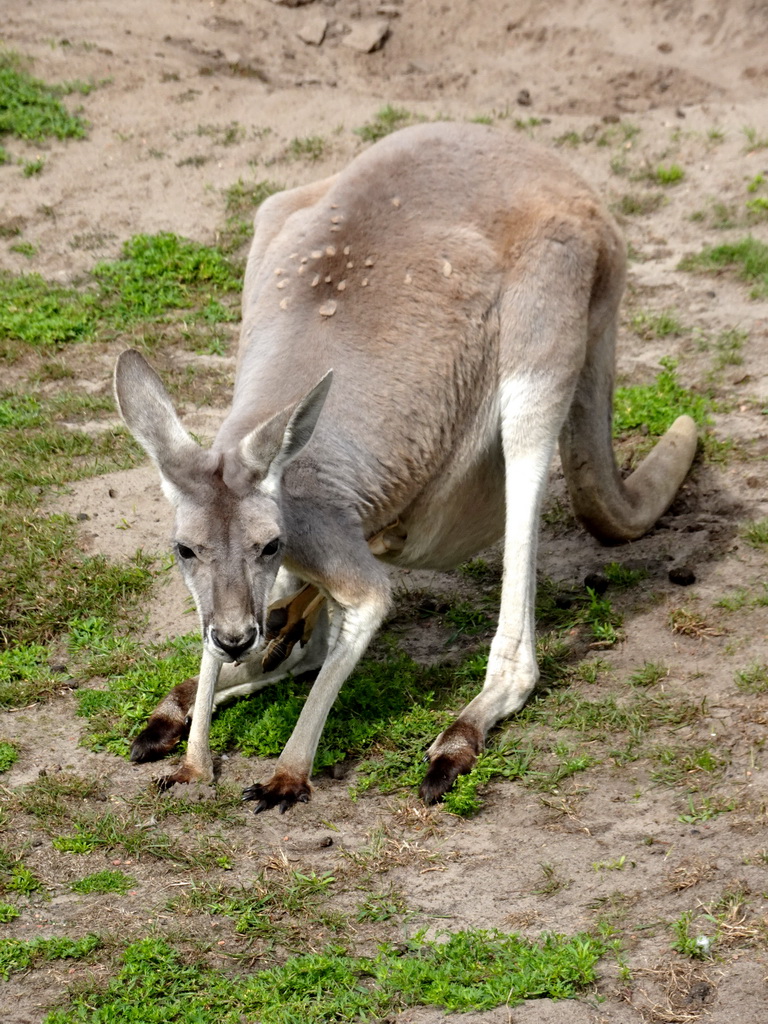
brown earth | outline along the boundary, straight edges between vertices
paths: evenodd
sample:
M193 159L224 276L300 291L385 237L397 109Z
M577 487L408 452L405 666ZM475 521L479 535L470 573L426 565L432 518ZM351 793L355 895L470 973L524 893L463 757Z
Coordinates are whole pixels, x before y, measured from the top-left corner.
M283 817L242 813L238 827L217 827L241 879L283 855L294 870L343 871L380 829L388 845L379 883L396 887L416 912L415 926L570 932L594 926L597 913L621 903L630 982L605 960L599 986L579 1002L532 1001L523 1007L455 1017L466 1022L536 1024L694 1020L702 1014L716 1024L761 1024L766 1018L766 937L768 933L768 772L764 751L768 697L743 694L734 683L737 670L768 661L768 609L752 601L733 612L717 604L724 598L762 593L765 556L742 540L743 523L767 515L768 307L729 276L697 277L676 269L680 258L706 244L743 237L745 226L715 232L711 226L715 202L744 209L747 182L768 169L768 149L749 144L748 127L765 141L768 74L768 6L747 0L505 2L328 0L295 7L259 0L35 0L5 0L2 29L3 44L35 59L34 73L45 80L93 80L102 84L80 102L91 126L87 141L13 146L16 156L45 158L44 173L27 179L15 164L0 168L0 224L14 223L39 252L31 261L0 241L2 267L68 282L118 251L130 235L168 230L210 244L223 224L222 190L239 180L271 179L289 186L324 176L342 166L364 145L353 131L389 102L429 118L490 116L507 132L520 120L546 145L557 146L610 203L650 191L641 171L675 161L687 174L655 211L621 221L632 248L627 307L652 313L672 309L689 330L680 336L646 337L626 325L618 364L626 381L648 382L665 354L675 356L686 385L714 382L723 411L715 415L715 437L737 441L736 452L719 463L700 461L672 509L651 535L620 551L603 549L568 521L557 467L541 541L540 571L572 587L613 559L644 567L650 574L625 615L623 643L602 653L605 665L588 696L616 692L648 660L668 667L660 690L701 703L704 713L671 737L675 746L707 747L726 763L722 773L698 792L653 783L649 761L600 765L545 794L506 782L490 784L481 814L466 822L400 798L348 798L347 779L320 776L312 802ZM133 897L101 897L98 906L67 893L66 881L85 873L72 855L58 854L31 829L30 867L62 881L51 902L36 902L4 935L77 935L101 925L130 938L162 926L166 898L190 876L149 859L128 867L140 882ZM81 545L117 557L165 547L171 521L153 474L147 467L75 485L56 508L88 514ZM3 781L11 789L58 765L100 778L110 801L141 792L155 771L82 750L71 697L0 718L0 736L20 743L23 757ZM714 959L699 963L671 952L670 922L738 890L744 909L723 929ZM37 1021L70 981L66 966L0 984L1 1016L9 1024ZM153 599L147 629L150 639L192 629L179 583L172 583ZM375 17L389 21L389 35L378 51L360 54L343 43L349 30ZM93 347L83 372L88 390L106 392L118 344ZM714 338L732 327L746 332L741 363L715 367ZM224 408L187 406L186 423L199 434L212 434ZM222 768L228 780L247 784L266 770L235 755ZM291 139L322 136L324 151L316 162L291 157ZM597 145L618 117L641 129L633 138ZM697 581L684 592L666 578L670 566L691 565ZM692 821L681 820L702 797L731 809ZM297 33L319 16L328 22L321 45L305 44ZM435 1010L404 1013L403 1024L447 1019ZM550 865L563 884L544 892L542 865ZM687 611L690 627L673 631L671 614ZM439 657L441 651L413 637L422 658ZM203 357L228 375L232 358ZM357 898L348 893L338 907L348 913ZM320 846L332 820L334 846ZM111 863L93 855L88 871ZM765 223L749 229L765 240ZM196 357L179 350L179 365Z

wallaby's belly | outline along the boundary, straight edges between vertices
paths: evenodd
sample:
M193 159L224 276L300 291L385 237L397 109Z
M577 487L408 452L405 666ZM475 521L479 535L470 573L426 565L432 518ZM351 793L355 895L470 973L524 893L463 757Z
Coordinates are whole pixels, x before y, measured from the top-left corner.
M504 482L505 478L503 454L498 430L489 423L486 430L487 439L480 453L474 452L470 461L471 445L466 444L448 470L434 479L400 517L407 536L402 551L384 556L384 560L401 567L447 570L467 560L503 537L505 516Z

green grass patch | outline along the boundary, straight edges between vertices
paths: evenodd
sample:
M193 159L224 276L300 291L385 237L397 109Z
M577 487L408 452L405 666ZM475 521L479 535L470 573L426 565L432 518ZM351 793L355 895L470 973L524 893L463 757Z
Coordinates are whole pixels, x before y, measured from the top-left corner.
M757 520L746 525L741 532L741 534L746 543L753 547L760 549L765 548L768 544L768 517Z
M336 879L329 873L322 874L293 872L271 877L262 872L250 885L233 888L204 884L194 887L169 903L169 910L185 913L202 911L214 915L224 915L234 920L236 933L269 938L284 930L285 915L307 915L327 899Z
M13 905L0 901L0 924L6 924L11 922L20 916L20 911Z
M674 163L666 165L661 164L651 171L649 175L654 182L665 187L678 184L685 178L685 171L680 165Z
M116 893L122 896L135 886L136 880L120 871L110 870L103 870L87 876L71 884L72 891L81 894L99 894Z
M353 131L365 142L375 142L395 131L412 123L416 120L416 116L404 108L400 108L387 104L379 110L369 122Z
M289 154L294 159L301 159L314 162L322 158L325 153L326 143L324 139L320 136L308 136L304 137L294 137L289 144Z
M71 342L104 338L142 323L167 321L179 311L186 311L188 320L210 324L234 321L238 316L241 270L222 250L187 240L170 233L138 235L126 242L120 259L95 265L86 290L56 285L35 274L16 276L0 272L0 355L10 342L22 343L36 347L58 347Z
M79 960L89 959L92 952L100 946L100 939L93 934L79 940L73 940L66 938L40 938L32 940L0 939L0 977L7 980L11 974L31 969L56 960L72 959Z
M6 741L0 741L0 773L7 771L15 764L18 759L19 754L15 745Z
M651 313L643 311L639 311L633 314L630 321L631 326L634 331L646 340L682 335L686 330L673 310L664 310L658 313Z
M768 692L768 665L758 662L756 662L744 669L736 672L735 679L736 684L739 690L746 693L753 694L759 694Z
M219 243L224 252L231 253L237 251L251 240L253 232L253 220L256 209L270 196L282 190L283 186L268 180L256 182L247 182L240 179L225 190L225 220L224 227L219 236Z
M700 253L687 255L679 264L680 269L701 272L727 270L733 270L741 280L752 284L750 296L755 299L768 297L768 244L753 237L749 236L737 242L704 248Z
M70 114L60 101L62 93L68 91L65 87L52 87L32 77L25 69L21 58L16 54L5 52L0 54L0 135L10 135L30 141L37 141L52 137L60 139L85 137L87 127L80 117Z
M640 193L626 193L615 203L614 208L616 212L624 216L643 216L657 211L666 202L666 198L662 192L648 191Z
M111 1019L126 1024L165 1024L170 1020L194 1024L237 1024L244 1019L257 1020L262 1024L327 1024L331 1021L383 1020L410 1006L435 1006L451 1011L484 1010L533 998L571 998L595 980L597 963L604 950L602 942L588 935L545 935L537 942L494 931L464 931L432 943L418 936L400 947L382 946L375 957L357 957L335 950L295 957L281 966L236 978L200 963L189 963L166 940L146 939L128 946L121 971L106 987L96 986L71 996L69 1006L50 1013L44 1024L90 1024Z
M98 263L92 274L100 286L103 315L112 327L119 330L141 321L159 319L172 311L197 309L202 317L210 322L233 321L239 315L233 300L238 297L242 282L240 269L217 249L184 239L170 233L162 233L155 235L137 235L124 244L121 260ZM231 306L225 306L222 301L230 298Z
M676 373L676 361L666 358L661 361L662 369L653 382L646 385L639 385L616 388L614 396L614 436L620 436L633 433L643 428L652 436L661 436L679 415L689 414L700 427L711 422L712 400L707 396L685 388L679 382Z

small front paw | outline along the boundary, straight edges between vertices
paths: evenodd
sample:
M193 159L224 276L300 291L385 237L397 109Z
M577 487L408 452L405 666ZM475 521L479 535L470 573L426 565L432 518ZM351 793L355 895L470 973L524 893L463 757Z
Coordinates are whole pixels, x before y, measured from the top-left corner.
M256 783L244 789L242 797L243 801L254 801L255 805L253 809L255 814L276 807L282 814L297 803L305 803L309 801L311 793L311 786L306 778L286 772L276 772L270 780L264 784Z

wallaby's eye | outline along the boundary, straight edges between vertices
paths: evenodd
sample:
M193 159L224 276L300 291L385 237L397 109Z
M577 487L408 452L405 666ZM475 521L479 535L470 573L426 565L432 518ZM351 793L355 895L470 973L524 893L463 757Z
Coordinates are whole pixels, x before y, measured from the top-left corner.
M275 538L264 546L261 552L261 556L268 557L276 554L280 546L280 538Z
M181 559L187 560L191 560L196 557L195 552L190 548L182 544L177 544L176 549L178 554Z

